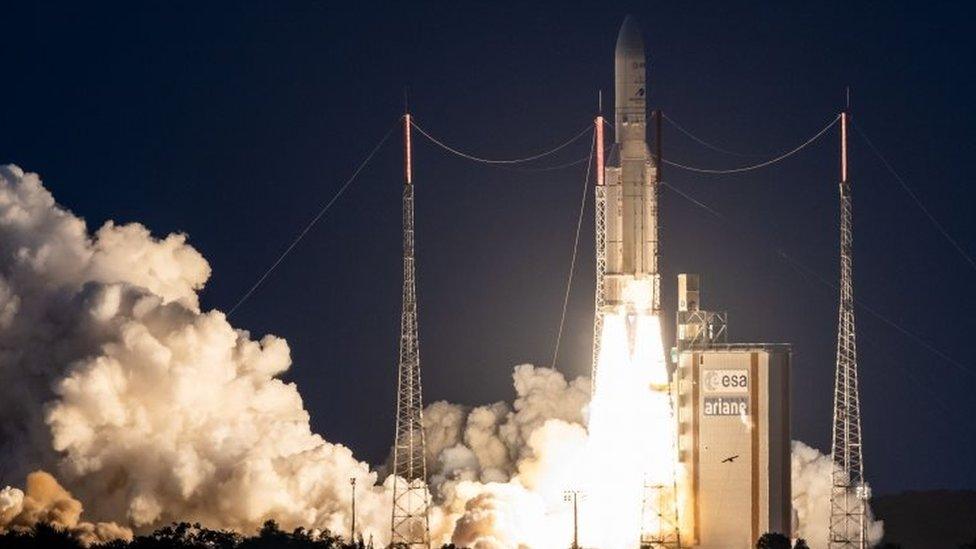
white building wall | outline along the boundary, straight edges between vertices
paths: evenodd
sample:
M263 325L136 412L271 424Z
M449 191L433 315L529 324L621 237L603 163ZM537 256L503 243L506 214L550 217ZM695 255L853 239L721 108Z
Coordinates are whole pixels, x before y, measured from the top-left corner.
M737 344L686 350L680 353L676 374L679 432L679 509L683 545L711 549L745 549L754 547L757 537L768 530L790 535L789 424L789 383L790 355L789 346L750 346Z

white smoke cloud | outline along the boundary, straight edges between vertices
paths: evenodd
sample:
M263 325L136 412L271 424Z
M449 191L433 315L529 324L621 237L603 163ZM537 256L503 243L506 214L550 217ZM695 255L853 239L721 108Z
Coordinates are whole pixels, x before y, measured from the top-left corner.
M529 364L515 366L513 377L516 397L511 407L503 402L471 408L439 401L426 407L424 419L428 456L433 478L448 477L467 471L480 482L506 482L516 473L519 461L533 456L531 447L527 443L529 437L547 421L555 419L581 425L585 424L583 414L589 401L590 387L588 378L580 378L568 383L561 373L548 368L539 368Z
M291 365L288 344L274 335L256 339L229 324L223 312L201 310L197 294L211 273L207 261L178 234L158 239L141 225L107 223L91 234L83 220L57 205L38 177L15 166L0 166L0 465L6 482L39 468L54 472L71 494L50 477L0 491L0 529L42 520L60 521L91 541L126 531L96 521L115 521L143 531L171 521L199 521L210 527L252 532L266 519L276 519L286 530L299 526L345 533L350 525L350 477L357 478L357 522L364 537L384 546L389 540L391 482L354 457L349 449L313 434L297 387L277 378ZM425 410L430 487L435 506L431 512L432 541L478 547L566 547L572 528L572 507L563 500L563 491L571 488L586 446L586 417L591 385L586 377L570 381L552 369L521 365L514 370L515 400L471 408L437 401ZM823 457L803 445L794 446L794 492L801 533L818 548L825 500ZM82 522L80 500L85 502L86 516L95 522Z
M818 450L799 441L793 441L791 459L793 512L795 516L794 537L805 539L812 548L827 547L830 516L830 498L832 483L833 462L829 455L822 454ZM870 547L877 544L883 536L883 522L875 520L869 510L869 519L866 528Z
M0 441L0 460L8 466L7 478L15 478L38 466L53 471L87 505L90 516L146 528L176 520L200 521L213 527L250 531L271 517L287 528L302 526L344 532L349 528L350 476L359 479L358 506L364 535L386 543L391 499L367 464L356 460L350 450L313 434L297 388L276 378L291 365L287 342L271 335L254 341L246 331L234 329L220 311L200 312L197 293L211 273L207 261L178 234L156 239L142 225L107 223L90 236L84 221L58 206L36 175L8 165L0 168ZM5 505L12 505L16 492L5 492Z
M70 531L86 545L96 542L110 541L116 539L132 539L132 531L113 523L93 523L80 521L83 510L82 504L60 485L52 475L42 471L34 471L27 476L26 491L9 487L0 490L0 531L30 528L41 522Z
M585 446L584 414L590 395L589 379L581 377L569 383L558 371L525 364L514 368L513 377L516 397L512 405L502 402L471 408L440 401L430 405L425 409L424 421L430 459L430 486L441 519L432 522L432 537L439 542L475 547L553 547L566 545L571 525L570 509L562 499L563 491L574 487L572 476Z

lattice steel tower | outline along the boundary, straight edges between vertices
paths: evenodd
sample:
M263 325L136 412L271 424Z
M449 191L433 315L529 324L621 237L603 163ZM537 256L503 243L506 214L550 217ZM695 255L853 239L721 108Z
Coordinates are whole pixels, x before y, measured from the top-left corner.
M853 239L851 186L847 174L847 130L848 116L846 112L840 114L841 142L840 220L840 293L832 442L832 459L834 464L829 531L829 549L866 549L866 501L869 496L864 483L857 365L852 271L853 255L852 243Z
M607 264L606 255L606 213L607 191L605 184L604 134L604 119L601 113L594 120L595 128L596 180L595 190L595 256L596 262L595 279L596 283L595 296L592 366L591 373L591 391L595 391L598 362L601 349L601 343L603 328L603 317L605 313L606 275ZM601 110L602 108L602 93L601 95Z
M409 114L404 114L404 165L405 183L403 191L403 283L401 329L399 349L397 409L394 449L394 481L391 538L392 546L415 548L430 548L428 508L429 504L426 482L425 441L422 419L423 415L422 392L419 350L414 247L414 189L412 181L411 150L411 119Z

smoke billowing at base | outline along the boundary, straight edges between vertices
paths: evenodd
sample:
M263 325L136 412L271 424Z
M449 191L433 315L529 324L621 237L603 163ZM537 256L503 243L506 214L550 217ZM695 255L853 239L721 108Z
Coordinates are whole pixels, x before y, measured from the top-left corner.
M350 477L357 479L357 530L380 546L389 542L392 479L380 477L375 468L355 458L349 449L313 433L297 387L279 379L292 363L286 341L271 334L258 338L231 325L222 311L201 311L198 295L211 273L207 261L178 233L157 239L143 225L107 223L92 233L81 218L58 206L37 175L11 165L0 167L0 467L6 487L0 493L0 531L49 522L69 529L85 541L127 537L175 521L200 522L206 526L252 533L269 518L284 527L349 532ZM552 369L521 365L514 369L515 400L472 407L434 401L426 410L427 456L430 472L432 543L476 547L565 547L571 542L572 510L562 499L587 455L590 380L568 380ZM796 534L817 548L826 545L831 459L800 443L794 444L792 470ZM601 514L627 513L601 501ZM870 537L880 539L880 523L873 523ZM608 458L605 477L619 473Z

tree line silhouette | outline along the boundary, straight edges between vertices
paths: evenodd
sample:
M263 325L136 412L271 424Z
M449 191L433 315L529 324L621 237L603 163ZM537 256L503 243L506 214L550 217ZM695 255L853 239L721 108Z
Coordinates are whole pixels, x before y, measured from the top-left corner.
M272 520L268 520L254 536L245 536L235 532L203 528L199 523L193 524L182 522L163 527L149 534L139 535L130 540L117 540L89 545L87 549L373 549L373 544L360 539L353 542L330 532L314 532L299 528L291 532L285 532ZM0 549L86 549L84 545L68 530L44 523L40 523L30 529L22 529L0 532ZM766 533L756 543L756 549L810 549L805 541L800 539L793 544L782 534ZM885 542L874 549L902 549L898 544ZM970 543L960 545L958 549L976 549L976 538ZM440 549L459 549L449 543Z
M163 527L149 534L139 535L130 540L117 540L89 545L88 549L325 549L368 549L371 545L359 540L353 543L328 531L317 533L300 528L290 532L282 531L275 521L268 520L255 536L244 536L236 532L208 529L198 524L178 523ZM0 549L85 549L84 545L69 531L48 524L40 523L31 529L15 530L0 533Z

